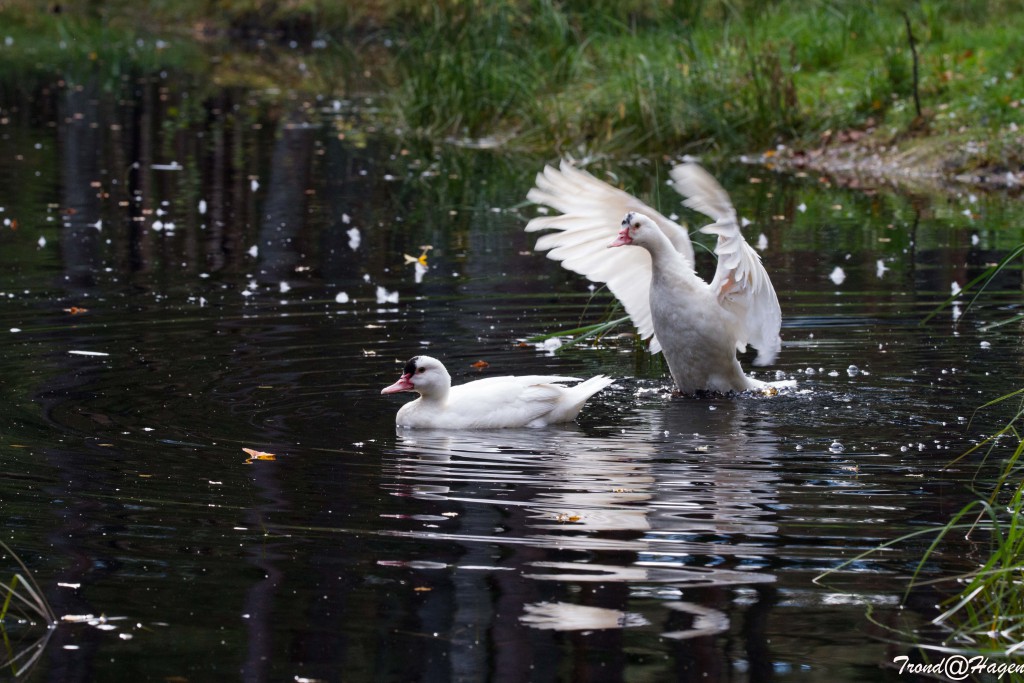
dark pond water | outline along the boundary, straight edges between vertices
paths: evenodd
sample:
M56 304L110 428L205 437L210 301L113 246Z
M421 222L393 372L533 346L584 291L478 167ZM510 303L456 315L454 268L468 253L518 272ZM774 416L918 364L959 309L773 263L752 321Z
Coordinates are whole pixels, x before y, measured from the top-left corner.
M0 114L0 504L5 542L24 560L58 615L94 615L93 623L8 624L9 653L37 656L31 680L614 681L904 681L887 666L910 649L879 624L911 629L928 622L941 591L902 592L928 540L923 537L849 565L817 584L814 577L889 539L945 521L972 497L975 462L946 465L1006 415L973 413L978 406L1023 385L1020 326L984 327L1020 311L1022 269L1010 269L960 321L952 309L921 325L933 307L1024 238L1019 204L965 193L912 199L839 190L812 178L782 178L754 167L714 167L746 218L784 305L783 350L778 363L758 376L796 378L798 389L772 398L672 399L666 370L621 337L555 354L520 340L602 318L610 298L536 253L522 227L534 213L522 200L544 161L445 144L424 152L366 125L354 103L294 99L289 106L259 110L230 88L197 104L199 115L180 121L188 90L154 76L111 88L69 83L3 102ZM445 360L457 380L506 373L611 374L619 382L590 401L575 426L472 433L395 432L394 415L404 398L378 394L398 376L401 361L424 350ZM659 159L593 165L672 212L679 210ZM931 559L924 575L939 576L974 566L985 547L955 539ZM406 262L429 247L425 274ZM242 448L275 454L275 459L250 459ZM8 556L0 580L19 571Z

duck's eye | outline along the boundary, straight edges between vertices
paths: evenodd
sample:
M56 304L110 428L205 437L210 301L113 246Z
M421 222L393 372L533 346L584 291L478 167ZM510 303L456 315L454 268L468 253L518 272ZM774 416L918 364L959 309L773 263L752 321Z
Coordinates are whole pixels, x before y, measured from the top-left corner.
M416 371L417 374L421 374L426 371L424 370L427 368L422 367L418 367Z

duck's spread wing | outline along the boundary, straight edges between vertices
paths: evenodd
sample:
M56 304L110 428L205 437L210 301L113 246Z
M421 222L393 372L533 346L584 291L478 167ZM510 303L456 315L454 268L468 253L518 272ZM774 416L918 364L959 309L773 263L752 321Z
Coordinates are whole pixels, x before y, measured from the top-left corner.
M775 290L757 252L747 243L740 231L735 210L728 194L714 178L698 165L687 162L672 169L671 174L675 189L686 197L683 204L710 217L716 222L701 228L702 232L718 236L714 251L719 259L711 286L721 305L735 315L740 325L737 347L742 351L748 343L759 351L754 364L765 365L773 362L781 347L779 332L781 325L781 311Z
M650 254L645 249L607 249L618 233L623 216L630 211L643 213L655 221L690 264L694 262L692 246L686 230L641 201L563 160L558 169L548 166L536 177L536 184L527 195L529 200L556 210L560 215L540 216L531 220L524 229L529 232L550 229L555 230L538 238L536 249L548 252L548 257L558 261L567 269L580 274L597 283L605 283L622 304L643 339L651 338L651 350L656 353L660 347L653 335L649 297L651 274Z

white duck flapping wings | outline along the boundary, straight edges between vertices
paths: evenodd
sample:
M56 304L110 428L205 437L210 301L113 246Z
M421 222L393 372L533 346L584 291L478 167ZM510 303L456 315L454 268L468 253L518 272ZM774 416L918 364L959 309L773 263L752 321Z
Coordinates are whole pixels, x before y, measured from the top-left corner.
M673 168L670 172L676 190L685 197L684 205L712 218L715 222L700 228L701 232L718 236L714 252L718 258L717 268L710 286L717 295L720 304L735 315L743 330L737 337L737 350L744 351L748 343L758 351L754 365L768 365L774 361L781 348L780 332L781 322L781 310L776 293L759 255L744 239L730 197L717 181L698 164L684 163Z
M655 354L661 348L654 334L649 302L651 258L644 250L619 250L611 253L606 248L617 233L620 220L627 211L643 212L660 226L681 256L690 263L694 264L694 253L687 231L640 200L573 166L569 161L563 160L558 169L548 166L536 177L536 186L529 191L527 198L531 201L559 211L562 215L534 217L526 226L527 233L551 228L557 231L539 237L535 248L548 252L548 257L561 262L563 267L586 277L593 282L606 284L623 306L643 339L650 339L650 349Z
M487 429L525 427L538 427L575 420L587 399L614 382L602 374L583 381L573 377L540 375L492 377L452 386L451 378L444 365L433 357L421 355L412 358L406 363L400 379L382 390L382 394L416 392L420 397L402 406L396 416L396 424L400 427L446 429ZM579 382L573 386L562 386L566 382Z
M527 198L560 211L562 215L531 219L526 230L555 229L538 240L537 247L567 268L597 282L604 282L622 303L643 338L651 338L651 352L663 351L679 392L738 391L764 387L766 383L745 376L735 354L752 344L758 351L756 364L772 363L781 346L779 335L781 316L778 299L757 253L743 239L731 200L723 188L701 167L687 162L671 170L675 188L686 197L684 204L716 220L700 230L717 236L718 267L710 285L695 274L693 253L685 229L643 203L563 161L558 171L547 166ZM628 245L644 248L607 251L606 247Z

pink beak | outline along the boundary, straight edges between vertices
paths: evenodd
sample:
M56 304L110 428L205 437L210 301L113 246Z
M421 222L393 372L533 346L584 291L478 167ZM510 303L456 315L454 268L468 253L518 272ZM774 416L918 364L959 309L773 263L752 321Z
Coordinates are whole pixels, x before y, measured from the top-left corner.
M406 373L402 375L398 381L391 385L382 389L381 393L382 395L402 392L414 391L415 388L411 380L411 374Z
M628 225L621 230L616 240L609 244L608 248L628 245L632 244L633 241L629 235Z

